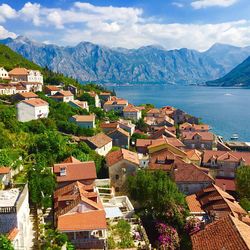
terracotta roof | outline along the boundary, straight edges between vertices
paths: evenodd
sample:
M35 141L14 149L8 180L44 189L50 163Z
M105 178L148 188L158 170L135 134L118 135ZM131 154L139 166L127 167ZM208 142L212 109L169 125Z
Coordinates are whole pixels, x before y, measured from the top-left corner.
M231 160L235 162L237 158L238 162L239 161L243 160L244 161L246 165L250 165L250 152L246 152L230 151L218 151L208 150L204 150L203 157L203 161L204 163L208 163L211 159L213 156L215 160L216 159L223 160L231 161Z
M149 114L159 114L160 112L160 110L155 108L151 109L146 113Z
M108 105L128 105L128 101L124 99L118 98L114 99L116 100L109 100L103 104L105 105L103 106Z
M75 115L71 117L74 118L76 122L93 122L95 119L95 115L93 114L89 114L91 115Z
M25 68L16 68L12 69L10 72L9 70L9 75L28 75L28 70Z
M0 166L0 174L6 174L10 173L11 169L12 168L6 167L4 167Z
M214 179L205 172L199 167L191 163L192 164L186 163L177 163L175 166L173 173L173 177L176 183L177 182L188 182L193 183L198 182L196 183L205 182L214 182Z
M74 157L72 156L71 156L67 158L61 163L81 163L81 161L80 161Z
M46 85L45 88L46 89L50 91L60 91L60 88L56 87L58 86L52 85Z
M123 110L123 112L140 112L140 110L139 110L135 107L133 105L130 105L126 106Z
M191 129L195 131L197 131L206 130L206 131L210 130L210 126L206 124L191 124L187 122L180 125L180 130L187 130Z
M97 148L100 148L104 146L112 141L112 138L111 138L103 133L100 133L94 136L90 137L89 136L86 140L88 141L92 144Z
M138 154L136 153L122 148L122 149L116 151L110 152L107 154L106 158L106 162L109 167L113 165L122 160L126 160L133 163L137 165L139 165L139 161Z
M157 139L161 138L165 136L167 137L171 137L175 138L176 137L175 132L176 134L176 130L174 126L173 127L169 127L163 126L165 127L162 127L150 135L150 138L153 139Z
M35 107L44 106L48 106L49 104L45 101L39 98L33 98L35 99L24 100L20 102L22 102Z
M123 129L119 127L117 128L116 129L109 132L108 135L111 135L117 133L117 132L126 136L127 137L129 137L130 136L128 132Z
M244 250L250 250L250 227L236 218L231 216L227 216L206 226L204 230L200 230L200 231L192 235L191 236L193 250L237 250L235 249Z
M88 102L85 101L73 100L69 102L72 103L73 103L77 106L83 109L87 107L88 107Z
M236 191L236 186L235 181L234 179L230 179L216 178L215 183L215 184L223 190L228 191Z
M10 241L13 241L17 235L19 231L17 227L15 227L11 230L10 230L7 236Z
M197 198L196 194L192 194L192 195L185 196L187 197L185 198L189 209L191 213L201 213L205 211L201 208L201 205Z
M21 93L16 94L25 98L34 98L38 97L38 95L32 92L24 92L22 93Z
M199 161L201 160L201 157L202 153L196 149L192 149L190 150L186 150L187 155L190 160Z
M207 141L212 141L214 140L214 136L213 133L209 132L182 132L182 136L184 140L193 140L193 138L195 135L199 135L200 136L202 140Z
M94 211L90 211L83 213L75 213L67 215L62 215L58 217L58 223L57 227L59 231L77 231L103 229L107 229L107 227L105 215L105 211L103 210L92 210Z
M103 129L104 128L114 128L114 129L118 127L118 123L116 122L112 122L108 123L101 123L100 127Z
M69 96L73 96L73 95L70 91L60 90L62 91L58 91L53 97L59 98L62 97Z
M63 162L58 164L54 164L53 169L53 171L56 175L57 182L65 182L70 181L83 180L96 179L96 172L95 163L92 161L84 162L72 162L74 163ZM63 170L65 167L66 173L66 174L60 176L60 172L62 168Z

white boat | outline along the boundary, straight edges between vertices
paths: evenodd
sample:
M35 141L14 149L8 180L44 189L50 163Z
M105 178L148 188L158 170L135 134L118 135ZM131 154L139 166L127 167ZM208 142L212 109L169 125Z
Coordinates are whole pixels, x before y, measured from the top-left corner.
M235 140L239 139L239 138L238 134L234 134L231 136L231 140Z

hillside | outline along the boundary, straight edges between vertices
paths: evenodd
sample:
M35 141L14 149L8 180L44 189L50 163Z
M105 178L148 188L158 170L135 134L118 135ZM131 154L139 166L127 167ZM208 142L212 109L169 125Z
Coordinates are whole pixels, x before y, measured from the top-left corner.
M226 86L224 87L233 86L250 86L250 57L249 57L231 71L223 77L213 81L208 81L206 84L209 86Z
M61 72L82 82L89 82L87 81L106 83L178 83L182 84L191 83L198 83L219 78L227 73L243 60L250 56L250 47L242 48L220 44L216 44L207 51L203 52L187 49L166 50L158 46L147 46L136 49L110 48L88 42L82 42L75 46L69 47L65 47L48 44L39 43L20 36L15 39L9 39L1 40L0 43L5 44L28 59L43 67L47 67L54 72Z

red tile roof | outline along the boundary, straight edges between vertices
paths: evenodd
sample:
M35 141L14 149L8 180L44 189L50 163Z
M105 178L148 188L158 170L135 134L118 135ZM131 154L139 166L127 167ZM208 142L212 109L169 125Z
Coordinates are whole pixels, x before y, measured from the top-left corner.
M11 230L10 230L7 236L10 241L13 241L18 234L19 230L15 227Z
M138 154L136 153L122 148L122 149L116 151L110 152L107 154L106 158L106 162L109 167L112 166L118 162L122 160L125 160L137 165L139 165L139 161Z
M206 226L204 230L199 231L191 236L193 250L238 250L236 249L243 250L250 250L250 227L236 218L231 216L227 216Z
M137 113L141 111L139 110L135 107L133 105L130 105L126 106L123 110L123 112L126 112L124 113L129 112L136 112Z
M8 167L4 167L0 166L0 174L6 174L10 173L11 169Z
M57 182L62 182L82 180L91 180L96 179L96 171L95 164L93 161L83 162L76 162L74 161L73 163L63 162L58 164L54 164L53 169L53 171L56 175ZM61 175L60 177L60 172L64 167L66 170L66 175Z
M48 106L48 103L45 101L39 98L33 98L35 99L23 100L22 102L34 107L47 106Z
M112 138L111 138L103 133L100 133L96 135L91 137L86 138L87 141L91 143L94 147L99 148L100 148L106 145L112 141Z
M189 209L191 213L205 213L203 209L202 210L201 205L197 198L196 194L194 194L186 196L186 201Z
M18 95L23 97L26 98L34 98L38 97L38 95L32 92L24 92L22 93L18 93Z
M28 75L28 70L25 68L16 68L12 69L10 72L9 70L9 75Z
M182 162L184 163L177 163L175 166L173 173L173 177L176 183L177 182L187 182L192 183L209 182L213 183L214 181L214 179L205 172L204 171L204 170L197 166L191 163L186 163Z
M53 91L60 91L60 88L56 87L58 86L52 85L46 85L45 88L46 90Z
M75 115L71 117L74 118L76 122L93 122L95 119L95 115L93 114L89 114L91 115Z
M182 132L182 138L185 140L193 140L193 138L195 135L199 135L201 138L201 140L208 141L212 141L214 140L214 136L213 133L209 132Z
M127 137L131 136L130 135L128 132L123 129L119 127L117 128L116 129L109 132L108 135L111 135L117 133L121 134Z
M230 179L216 178L215 182L216 186L220 187L222 190L227 191L236 191L236 186L235 181L234 179Z

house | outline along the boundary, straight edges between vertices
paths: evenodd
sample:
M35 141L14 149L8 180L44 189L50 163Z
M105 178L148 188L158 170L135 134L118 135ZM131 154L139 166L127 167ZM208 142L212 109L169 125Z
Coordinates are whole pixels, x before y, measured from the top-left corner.
M115 97L112 97L111 99L104 103L103 108L106 112L111 111L111 110L119 112L123 112L123 110L127 105L128 107L128 101L124 99Z
M199 124L199 119L196 117L191 116L182 110L181 109L177 109L175 110L174 110L171 116L175 123L176 124L182 124L186 122L190 123L191 124Z
M111 138L103 133L100 133L91 137L88 137L84 140L87 145L92 149L96 151L99 155L105 156L112 148L112 138Z
M54 193L54 224L58 231L67 235L69 239L77 249L104 249L106 244L107 232L107 228L105 212L102 204L94 186L83 184L78 181L72 183L58 189Z
M153 108L154 109L150 109L146 114L147 117L160 117L161 112L160 111L159 109Z
M171 117L175 109L174 107L170 106L166 106L164 107L163 107L159 110L161 111L159 112L163 114Z
M154 117L148 116L144 118L144 121L149 127L150 125L151 129L155 127L164 127L162 126L173 127L174 125L174 120L169 117L170 116L166 116Z
M24 249L30 249L32 245L31 226L29 215L30 211L29 206L29 199L28 186L27 184L24 186L19 186L18 188L14 187L10 189L0 190L0 234L7 234L12 243L15 250Z
M146 154L149 152L148 147L150 146L154 146L164 144L166 143L178 148L181 149L185 146L181 141L176 138L162 138L160 139L137 139L136 142L136 151L139 153Z
M230 215L229 215L219 220L209 224L203 229L191 235L192 247L193 250L217 250L228 249L237 250L235 249L244 250L250 250L250 226L236 218Z
M5 80L9 80L10 79L9 76L8 71L5 70L4 67L0 67L0 79Z
M23 68L14 68L8 73L10 78L15 81L26 82L34 82L38 83L43 84L43 76L40 71L36 70L34 70Z
M9 84L0 84L0 95L14 95L16 92L16 87L8 85Z
M121 128L126 131L131 135L133 135L135 131L135 126L136 128L135 124L133 124L130 120L126 120L120 119L117 121L117 123L119 126Z
M195 215L198 207L203 211L209 216L210 220L216 220L224 217L230 214L237 218L242 218L246 216L247 212L236 202L235 198L214 184L210 186L206 187L194 194L187 196L186 199L191 215ZM192 209L195 208L195 210Z
M70 91L66 91L62 90L57 92L52 96L50 97L59 102L67 102L67 103L74 100L74 96Z
M197 192L207 187L212 185L214 183L214 179L209 175L207 170L199 167L195 165L192 163L191 163L180 162L176 163L173 169L171 174L173 179L177 185L180 191L188 195L188 194L192 194Z
M99 95L100 99L105 102L109 100L111 97L113 95L109 92L101 92Z
M93 99L94 97L95 103L95 107L101 107L101 104L100 99L98 94L94 92L87 92Z
M138 121L140 118L141 120L142 114L140 109L138 109L132 105L129 105L123 108L123 115L125 119L129 119L131 120Z
M179 126L180 131L183 132L190 132L188 131L195 132L208 132L210 130L210 126L206 124L191 124L187 122L184 123Z
M201 164L202 156L202 152L198 151L200 150L194 149L186 149L186 153L188 158L189 158L189 160L196 165L200 166Z
M86 109L88 112L89 110L88 102L84 101L74 100L73 101L69 101L68 104L73 107L82 109Z
M119 128L116 129L112 131L107 134L111 139L112 137L113 142L113 146L117 146L125 148L129 148L130 136L128 132L123 129L119 127Z
M78 181L86 185L90 185L93 184L93 183L96 178L96 171L95 162L91 161L82 162L71 156L66 159L62 162L58 164L54 164L53 168L53 172L56 176L56 180L58 185L58 187L62 187L72 183L76 181Z
M235 173L238 167L244 165L250 165L250 152L225 151L204 150L202 160L202 166L214 169L216 170L216 176L219 177L229 178L233 178L235 177Z
M139 161L138 154L125 149L121 149L116 151L110 152L105 157L109 172L109 177L111 182L111 186L113 186L114 187L116 192L120 192L128 176L133 175L135 174L139 167Z
M95 115L93 114L89 114L91 115L75 115L70 118L70 120L78 125L79 127L84 128L91 128L91 129L95 128Z
M0 170L0 189L9 186L11 182L11 169L8 167L2 167L1 165Z
M39 98L33 98L31 99L22 101L17 104L17 117L18 121L25 122L42 118L47 118L49 113L49 104L45 101Z
M68 85L67 88L68 92L69 91L76 96L78 92L78 90L76 86L72 85Z
M108 133L118 128L119 126L120 125L116 122L105 122L100 124L100 128L102 129L104 133Z
M32 92L21 92L23 93L18 93L14 95L16 96L13 96L13 99L18 101L27 100L35 98L38 98L38 95Z
M54 85L47 85L45 86L44 87L44 91L46 95L51 96L55 95L56 93L61 91L62 90L58 87Z
M186 147L190 149L204 149L202 150L209 149L213 149L215 141L215 138L213 133L209 132L184 132L181 134L181 138Z
M39 82L31 82L25 81L27 82L22 81L22 82L19 83L28 91L26 92L42 92L43 86L43 84Z
M176 138L176 128L174 126L170 127L164 126L162 127L158 127L154 128L154 131L150 133L149 139L150 138L151 139L159 139L163 138L168 137Z

